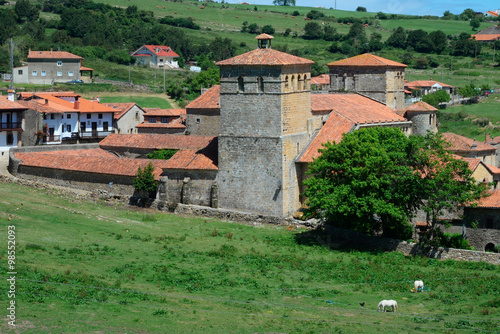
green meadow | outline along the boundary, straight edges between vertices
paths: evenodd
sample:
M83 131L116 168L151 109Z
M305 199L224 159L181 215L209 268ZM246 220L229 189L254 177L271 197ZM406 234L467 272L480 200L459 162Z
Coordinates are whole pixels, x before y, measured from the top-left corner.
M0 200L0 274L2 291L7 291L7 226L15 226L16 314L16 329L10 329L7 323L5 310L10 300L7 293L1 293L0 300L4 312L0 329L1 333L431 333L500 332L500 266L483 263L440 261L418 256L405 256L399 253L370 252L340 247L331 250L324 241L327 237L322 232L279 226L251 225L190 216L181 216L104 201L65 196L57 192L1 183L0 190L4 195ZM377 312L377 303L383 299L395 299L400 306L397 313ZM427 289L422 293L410 293L415 279L422 279Z

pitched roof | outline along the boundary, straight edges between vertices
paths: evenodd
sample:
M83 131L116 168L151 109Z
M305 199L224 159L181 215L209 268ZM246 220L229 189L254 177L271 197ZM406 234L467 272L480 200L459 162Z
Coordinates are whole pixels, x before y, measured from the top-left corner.
M7 97L1 96L0 97L0 110L20 109L27 109L27 107L15 101L10 101Z
M158 149L200 149L208 146L216 137L205 136L185 135L153 134L118 134L114 133L109 135L101 141L99 144L101 148L110 149L120 147L142 149L149 149L153 150Z
M249 65L272 66L301 65L311 65L315 62L311 60L291 55L283 52L268 48L259 48L232 58L220 61L215 64L218 66L230 66Z
M318 112L331 111L343 116L356 124L373 124L399 122L408 122L405 118L397 114L390 108L381 103L364 96L357 94L311 94L311 107L313 112Z
M321 74L321 75L314 77L313 76L310 80L311 85L325 84L329 84L330 82L330 75L328 74Z
M46 58L55 59L85 59L81 57L65 51L32 51L30 50L28 55L27 58L30 59L48 59Z
M500 189L496 189L488 192L489 197L485 197L476 202L476 207L481 208L500 208Z
M151 56L148 54L138 54L137 52L141 50L143 47L147 49L154 54L161 57L167 56L174 57L179 57L179 55L173 51L170 47L166 46L156 45L145 45L136 50L133 54L132 52L132 56Z
M39 92L35 93L21 93L21 99L37 103L37 109L39 112L54 113L75 112L90 113L114 113L115 109L112 108L100 103L96 100L88 100L80 97L80 95L73 92ZM74 104L77 97L78 99L78 104Z
M317 150L323 148L322 144L329 142L340 142L344 133L350 132L354 128L355 124L354 122L341 115L332 112L328 117L325 123L316 136L311 141L301 155L298 157L297 162L305 163L309 163L321 155Z
M114 120L118 120L124 115L132 108L137 105L136 104L136 103L131 102L129 103L104 103L102 104L106 106L115 109L114 114ZM141 108L138 106L137 106L137 107Z
M345 66L356 67L407 67L407 65L374 55L369 53L364 54L341 60L332 62L327 64L327 66L332 67L343 67Z
M420 101L413 104L405 110L408 111L409 111L424 112L422 111L434 112L438 110L438 109L427 103L422 101Z
M478 152L483 151L495 151L496 149L495 147L489 144L481 142L452 133L443 133L442 138L449 142L451 146L448 149L454 152L469 152L474 151ZM478 146L474 150L472 147L474 143Z
M486 14L496 17L500 16L499 15L497 11L488 11L484 14L486 15Z
M182 108L174 109L170 108L170 109L150 108L144 108L145 113L144 116L168 116L175 117L175 116L179 117L186 114L186 109L180 109Z
M436 83L443 87L453 87L453 86L439 82L432 80L418 80L414 81L405 83L405 87L411 88L415 88L430 87L434 86Z
M87 67L81 66L80 69L80 71L94 71L94 69Z
M219 99L220 95L220 85L214 85L208 90L202 94L196 99L187 105L185 109L220 109Z
M474 39L477 41L495 41L500 39L500 34L475 34L470 36Z
M168 161L168 163L165 169L177 169L200 170L217 170L217 152L213 150L195 150L190 149L186 150L180 150L173 155Z
M181 129L185 129L185 124L183 124L181 118L176 118L178 119L174 119L172 122L164 123L150 123L146 122L136 125L137 128L164 128Z
M264 33L261 34L255 37L255 39L262 40L266 40L273 39L275 38L271 35Z

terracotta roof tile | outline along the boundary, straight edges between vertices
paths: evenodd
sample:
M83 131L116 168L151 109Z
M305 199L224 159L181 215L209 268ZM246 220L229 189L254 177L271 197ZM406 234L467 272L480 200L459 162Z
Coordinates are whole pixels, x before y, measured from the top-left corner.
M467 162L468 163L468 167L473 173L481 163L481 161L480 159L472 158L467 158L459 156L456 156L457 159L461 159Z
M0 96L0 110L4 110L21 109L27 109L27 107L15 101L11 101L6 97Z
M72 92L51 92L45 93L25 93L21 94L21 98L36 102L41 106L39 107L47 106L59 112L71 112L94 113L114 113L115 109L112 108L100 103L96 100L88 100L80 97L80 95ZM78 108L75 108L75 104L73 101L78 97ZM47 99L48 104L44 103Z
M474 34L476 35L471 35L471 38L475 39L477 41L495 41L500 39L500 34Z
M472 149L472 146L475 140L468 138L452 133L443 133L442 136L445 140L449 142L451 146L448 149L454 152L468 152L475 151L479 152L484 151L496 151L495 147L486 143L476 141L477 149Z
M477 203L477 207L482 208L500 208L500 189L495 189L497 190L490 191L488 194L490 196L481 199L475 203Z
M438 109L427 103L422 101L420 101L415 103L406 109L406 111L410 111L423 112L423 111L434 112L438 110Z
M311 60L295 56L272 49L259 48L232 58L220 61L215 65L220 66L230 66L249 65L272 66L299 65L311 65L315 62Z
M94 69L87 67L81 66L80 69L80 71L94 71Z
M328 74L323 74L316 77L312 77L310 81L311 85L318 84L329 84L330 82L330 75Z
M180 118L176 118L178 119L174 119L172 122L166 123L142 123L135 126L138 128L164 128L181 129L185 129L186 126L183 124Z
M429 88L435 85L436 84L438 84L443 87L451 87L453 86L443 83L432 80L418 80L414 81L405 83L405 88L411 89L422 88Z
M491 165L485 164L485 165L490 172L495 175L500 175L500 168Z
M273 39L275 38L271 35L264 33L261 34L255 37L255 39L262 40L266 40Z
M407 65L384 58L368 53L341 60L332 62L327 64L327 66L332 67L338 67L336 66L342 67L346 66L365 67L407 67Z
M321 155L317 150L323 148L322 144L329 142L340 142L344 133L350 132L355 127L355 123L341 115L331 113L317 135L313 138L307 147L297 161L304 163L309 163Z
M178 116L185 115L186 113L186 109L170 109L150 108L144 108L145 113L144 116Z
M114 134L110 134L99 143L100 147L106 149L110 149L118 147L125 147L140 149L149 149L153 150L158 149L200 149L208 146L217 137L186 135L153 134Z
M219 101L220 93L220 85L214 85L208 90L202 94L196 99L186 106L186 109L220 109Z
M27 57L29 59L44 59L48 58L55 59L85 59L81 57L65 51L30 51Z
M154 54L158 56L162 56L179 57L179 55L173 51L170 47L166 46L156 45L144 45L145 49L146 48ZM151 56L148 54L141 54L135 53L142 49L142 47L132 53L132 56Z
M406 122L407 120L393 111L392 109L379 102L373 100L358 94L311 94L311 107L313 112L317 112L332 111L343 116L353 122L359 124L366 124L400 122Z
M102 104L106 106L115 109L114 114L114 119L117 120L127 113L130 109L136 105L135 103L104 103Z
M200 170L217 170L217 158L216 160L217 153L213 154L208 154L203 152L203 150L179 150L168 160L168 164L164 169L177 169Z

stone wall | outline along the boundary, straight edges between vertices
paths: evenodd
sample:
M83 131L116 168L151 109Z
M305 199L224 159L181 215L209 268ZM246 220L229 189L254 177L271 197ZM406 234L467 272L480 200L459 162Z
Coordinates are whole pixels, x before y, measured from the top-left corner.
M437 129L434 123L435 123L436 116L435 112L431 113L427 112L420 113L410 112L407 115L408 119L412 122L412 135L420 135L425 136L429 130L433 133L437 132Z
M186 132L190 135L217 136L221 133L220 109L186 109Z

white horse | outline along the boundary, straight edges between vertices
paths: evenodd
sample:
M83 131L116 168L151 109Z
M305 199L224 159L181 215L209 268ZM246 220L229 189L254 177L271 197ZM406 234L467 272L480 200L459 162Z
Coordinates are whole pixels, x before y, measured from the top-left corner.
M424 288L424 284L422 280L418 280L414 282L415 293L416 292L423 292Z
M382 300L378 305L378 310L384 312L388 312L386 311L390 309L393 311L391 312L396 312L398 308L397 302L394 300Z

